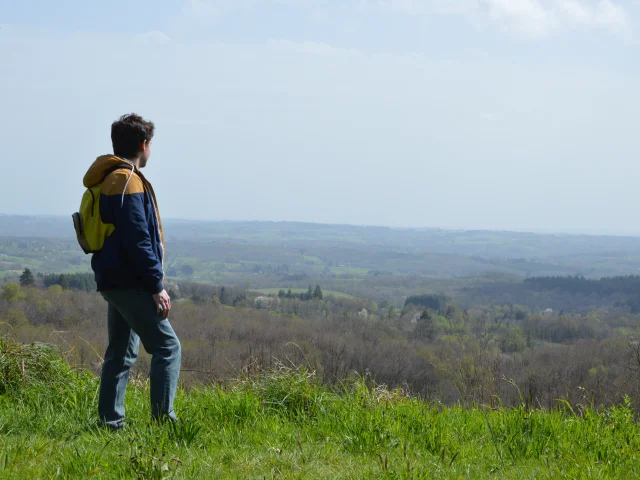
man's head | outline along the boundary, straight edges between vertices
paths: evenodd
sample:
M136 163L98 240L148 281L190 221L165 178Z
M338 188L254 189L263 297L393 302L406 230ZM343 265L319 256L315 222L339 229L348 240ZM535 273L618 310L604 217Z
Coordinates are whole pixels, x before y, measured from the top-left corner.
M143 168L147 163L151 153L151 143L154 133L155 126L152 122L146 121L140 116L136 114L129 114L121 117L111 125L111 138L115 155L129 160L137 164L138 168Z

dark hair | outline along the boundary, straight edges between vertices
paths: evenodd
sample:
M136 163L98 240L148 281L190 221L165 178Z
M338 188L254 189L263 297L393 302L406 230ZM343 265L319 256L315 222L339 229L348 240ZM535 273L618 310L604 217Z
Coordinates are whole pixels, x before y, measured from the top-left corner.
M149 141L153 138L155 126L152 122L144 120L140 115L133 113L132 114L124 115L112 124L111 131L111 136L114 153L117 156L129 159L136 157L140 152L140 148L143 141Z

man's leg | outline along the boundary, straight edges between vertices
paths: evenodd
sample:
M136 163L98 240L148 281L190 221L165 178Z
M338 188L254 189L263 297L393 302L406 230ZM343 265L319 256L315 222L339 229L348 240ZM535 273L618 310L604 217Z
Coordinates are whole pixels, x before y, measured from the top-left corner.
M135 332L131 329L115 305L108 303L108 330L109 344L106 350L102 370L98 410L100 419L109 426L116 428L121 427L125 415L124 404L124 398L128 381L130 369L136 361L139 345L139 339Z
M176 419L173 406L177 388L180 368L181 354L180 343L168 320L164 319L157 314L157 308L150 294L142 290L133 289L104 292L105 297L116 306L128 324L139 336L146 351L152 355L150 372L152 413L154 417L166 416L174 420Z

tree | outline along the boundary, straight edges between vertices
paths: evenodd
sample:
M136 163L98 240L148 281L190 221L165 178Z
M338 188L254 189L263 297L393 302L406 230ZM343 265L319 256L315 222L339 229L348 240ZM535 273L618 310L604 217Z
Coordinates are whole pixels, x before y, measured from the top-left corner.
M500 348L503 353L511 353L518 352L522 351L525 347L527 342L526 338L521 333L520 329L507 327L503 330L499 343Z
M58 283L63 289L68 290L70 287L70 280L68 276L63 274L61 274L58 279Z
M229 298L228 300L228 295L225 287L223 286L220 291L219 299L221 304L226 305L228 304Z
M387 319L390 321L396 318L396 310L394 306L393 305L389 307L387 313Z
M434 322L433 316L431 314L426 308L422 313L415 327L413 337L422 340L432 341L436 338L437 334L437 328Z
M245 294L239 294L233 301L232 305L235 307L247 307L248 303L247 298Z
M21 325L27 324L28 321L23 311L14 309L9 309L2 320L12 327L15 328Z
M313 294L314 292L312 286L313 285L309 285L308 290L306 296L306 300L310 300L313 298Z
M2 293L1 298L9 302L25 299L26 295L22 290L19 284L15 282L10 282L5 285Z
M35 279L30 269L29 268L25 268L25 269L20 277L20 285L23 287L30 287L35 285Z
M49 298L55 298L61 295L62 295L63 291L62 286L58 284L55 284L48 287L47 292Z
M447 305L445 311L445 317L450 320L454 317L456 312L456 308L454 304L451 303Z
M315 298L321 300L323 299L323 293L321 287L318 285L317 284L315 290L313 294L313 298Z

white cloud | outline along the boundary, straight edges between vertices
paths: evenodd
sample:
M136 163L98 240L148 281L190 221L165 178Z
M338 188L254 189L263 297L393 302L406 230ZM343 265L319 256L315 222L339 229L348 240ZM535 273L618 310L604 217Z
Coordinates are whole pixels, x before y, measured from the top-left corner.
M237 11L245 11L266 6L286 6L294 8L311 10L314 15L327 15L344 13L344 9L366 10L414 16L452 15L487 19L492 23L508 31L529 36L541 37L578 28L601 28L623 35L628 35L631 31L631 15L621 0L346 0L338 6L327 0L187 0L192 15L200 16L218 16Z
M486 5L490 16L493 20L510 29L532 35L546 35L555 25L555 20L554 15L537 0L487 0Z
M410 15L424 15L443 14L472 16L481 15L486 16L501 27L514 32L535 36L542 36L579 27L601 27L625 35L630 33L631 27L630 15L621 2L612 0L446 0L385 0L384 5L393 11Z
M559 31L568 30L580 27L603 27L616 33L625 34L629 33L630 27L628 15L624 8L607 0L595 2L582 0L558 0L543 2L539 0L487 0L487 4L491 17L507 28L527 34L542 36Z

